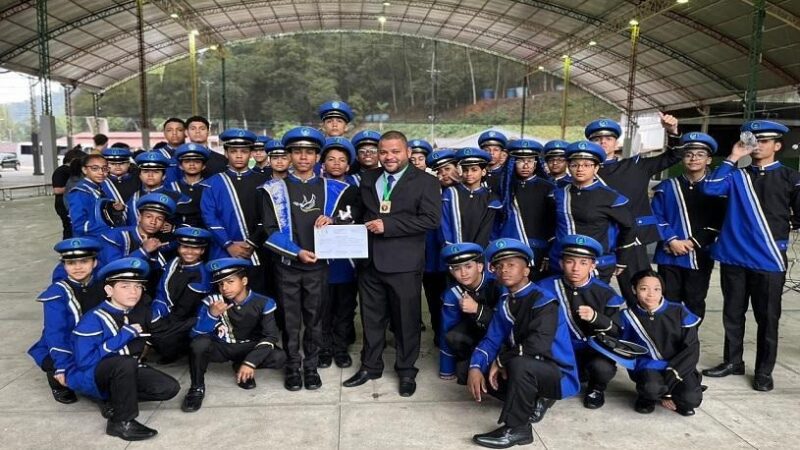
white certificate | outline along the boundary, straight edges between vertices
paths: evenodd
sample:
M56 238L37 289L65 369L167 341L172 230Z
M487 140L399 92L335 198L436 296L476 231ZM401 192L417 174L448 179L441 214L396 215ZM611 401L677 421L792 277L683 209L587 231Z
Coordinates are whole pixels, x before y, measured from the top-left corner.
M318 258L323 259L362 259L368 257L368 239L366 225L328 225L322 228L315 228L314 233L315 253Z

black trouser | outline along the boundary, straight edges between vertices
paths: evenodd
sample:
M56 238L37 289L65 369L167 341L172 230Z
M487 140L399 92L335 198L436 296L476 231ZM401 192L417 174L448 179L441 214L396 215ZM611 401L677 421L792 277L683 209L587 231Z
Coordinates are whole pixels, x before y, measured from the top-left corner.
M441 299L443 294L447 287L447 282L448 276L447 272L425 272L422 277L422 283L430 315L431 324L434 334L434 342L438 347L442 337L440 337L442 317L442 306Z
M540 395L553 399L560 397L560 380L561 374L559 368L553 361L527 356L512 357L505 365L508 377L506 381L499 377L499 391L493 391L489 385L490 393L504 401L503 408L498 422L510 427L516 427L528 423Z
M667 395L669 395L677 407L685 410L697 408L702 403L702 396L701 375L696 371L694 371L672 386L669 386L664 379L664 371L652 370L644 370L631 373L631 377L636 384L636 390L640 397L653 401L659 401Z
M257 341L238 343L226 343L212 339L209 335L202 335L194 338L191 343L190 364L191 387L195 388L204 387L204 376L210 362L221 362L232 361L236 370L255 348L258 343ZM285 353L279 346L270 350L266 358L256 368L264 368L280 369L284 366L286 359Z
M182 320L171 320L172 315L162 320L169 322L168 324L158 325L158 332L154 332L150 339L154 349L165 359L172 360L176 359L188 354L191 340L190 336L190 332L196 321L195 317Z
M702 319L705 315L707 294L714 265L714 260L705 255L698 255L698 269L691 269L673 265L658 265L658 272L664 280L664 295L668 300L681 301L693 313Z
M158 370L144 365L140 365L135 357L127 356L110 356L101 360L95 368L95 379L98 389L102 392L108 394L110 402L114 410L113 421L129 421L134 419L139 415L138 401L163 401L171 399L179 392L180 388L179 382L169 375Z
M626 301L628 306L631 307L637 304L637 299L631 284L631 280L634 275L639 272L651 268L650 262L647 255L647 248L646 244L642 244L633 247L624 253L624 258L618 261L618 264L627 266L616 278L622 294Z
M617 369L615 362L590 348L586 348L575 351L581 381L587 381L587 391L597 390L600 391L605 391L609 382L614 378Z
M54 377L55 373L55 369L54 362L50 356L46 356L42 362L41 369L45 372L47 380L49 385L52 390L72 390L58 382Z
M357 282L329 284L327 295L323 304L322 321L323 351L334 354L348 353L348 346L355 341L355 329L354 322L357 303L358 286Z
M317 369L319 351L322 344L322 308L327 289L328 267L324 266L310 270L304 270L278 263L276 267L280 290L279 301L284 313L283 344L285 348L287 358L286 369L299 369L301 365L300 349L302 332L302 344L303 352L302 365L305 370Z
M748 269L736 265L721 264L721 285L723 296L723 324L725 332L724 351L724 361L728 363L742 363L743 342L745 331L745 317L748 307L748 302L752 302L752 307L757 326L757 343L755 369L756 374L771 374L776 361L778 342L778 332L783 288L786 272L767 272Z
M258 249L260 250L256 250L261 264L259 271L260 277L263 277L263 291L261 294L274 299L278 297L278 284L275 270L276 262L274 258L274 254L271 251ZM282 329L282 322L278 322L280 328Z
M460 383L466 382L469 368L469 361L475 348L485 334L485 330L480 329L472 320L462 320L445 334L445 340L456 361L456 377Z
M72 234L71 220L69 216L68 210L65 205L63 201L63 195L56 195L55 198L55 205L54 203L55 210L61 221L62 225L62 238L65 239L71 238L73 233Z
M364 339L361 355L361 369L377 376L383 372L384 366L382 355L385 343L385 332L390 319L394 327L396 354L395 370L400 377L415 377L418 370L414 365L419 355L420 348L421 292L422 273L418 272L388 273L380 272L370 264L359 273L359 293Z
M266 295L267 285L264 263L263 255L259 251L258 258L259 256L260 265L256 266L251 266L247 269L248 283L248 287L253 291L262 295Z

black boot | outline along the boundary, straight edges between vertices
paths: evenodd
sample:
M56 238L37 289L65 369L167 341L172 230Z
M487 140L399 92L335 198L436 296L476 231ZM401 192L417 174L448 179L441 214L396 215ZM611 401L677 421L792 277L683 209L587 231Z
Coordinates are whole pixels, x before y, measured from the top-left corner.
M101 401L97 404L100 407L101 415L104 419L109 419L113 418L114 414L114 408L110 402L106 401Z
M204 387L202 386L200 387L191 387L188 391L183 401L181 408L183 412L194 412L200 409L202 405L204 397Z
M331 366L332 362L332 351L325 349L319 351L318 362L317 368L327 368Z
M537 423L541 421L545 415L548 409L554 405L555 400L545 398L540 396L537 400L534 410L529 419L530 423Z
M756 373L752 385L754 390L763 392L767 392L773 390L774 386L773 378L770 374Z
M525 445L530 444L534 441L531 425L527 423L516 427L503 426L485 434L478 434L473 436L473 442L484 447L500 449L507 448L517 445Z
M302 377L299 369L285 369L285 379L284 386L287 390L292 391L297 391L302 389L303 383Z
M321 379L316 369L305 369L303 376L303 384L307 390L314 390L319 389L322 385Z
M649 414L654 411L656 402L642 397L637 397L634 407L635 411L642 414Z
M114 421L109 419L107 423L106 433L111 436L115 436L127 441L136 441L149 439L158 433L156 430L149 428L135 420L125 421Z
M335 363L337 367L342 368L347 368L352 366L352 359L350 355L346 352L336 353L333 358Z
M601 408L604 404L604 392L596 389L594 389L586 393L584 397L583 403L585 408L590 409L596 409Z

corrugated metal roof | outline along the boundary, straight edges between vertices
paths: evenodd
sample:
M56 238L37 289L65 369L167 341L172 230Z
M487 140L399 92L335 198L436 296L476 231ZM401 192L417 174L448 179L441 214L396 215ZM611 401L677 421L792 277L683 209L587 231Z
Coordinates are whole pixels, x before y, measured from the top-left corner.
M198 28L201 47L272 35L313 32L380 31L379 16L386 17L383 32L437 39L491 52L560 75L562 70L561 54L568 52L573 59L572 82L622 108L626 104L630 46L626 22L636 17L641 23L637 79L634 95L634 110L699 105L743 95L749 75L748 60L753 9L751 0L692 0L682 5L673 0L626 0L539 1L531 0L400 1L216 0L150 0L144 4L146 59L148 68L173 60L188 53L188 31ZM52 79L100 91L138 74L136 1L52 0L47 1ZM764 90L800 85L800 3L795 0L768 0L763 40L763 58L759 74L759 88ZM0 66L36 75L39 69L35 0L16 0L0 5ZM598 45L588 46L588 40L595 40Z

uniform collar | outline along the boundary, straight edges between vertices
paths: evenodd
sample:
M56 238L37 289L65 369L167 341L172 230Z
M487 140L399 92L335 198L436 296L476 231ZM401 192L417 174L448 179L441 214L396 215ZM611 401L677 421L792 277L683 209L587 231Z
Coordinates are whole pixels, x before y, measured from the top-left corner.
M636 303L636 308L638 308L641 312L652 315L657 314L663 312L667 305L667 303L664 299L663 297L662 297L659 304L654 310L650 311L644 308L637 302Z
M518 290L510 293L510 297L515 298L522 298L526 296L532 292L535 288L535 284L529 281L527 284Z
M118 307L112 304L110 300L105 300L101 305L102 309L111 313L124 314L128 313L131 309L127 309Z
M462 190L471 194L479 193L485 190L487 190L487 188L483 186L482 185L477 188L473 190L468 189L463 183L458 183L456 186Z
M601 167L604 166L608 166L613 165L619 162L621 160L617 157L615 156L611 158L607 158L601 165Z
M536 180L537 176L538 175L534 174L533 175L527 178L523 179L521 179L515 176L517 181L520 183L525 183L534 182L532 181Z
M179 264L180 268L185 269L191 269L198 268L204 264L202 260L192 264L183 264L181 261Z
M574 191L593 190L601 186L601 184L598 179L595 178L593 182L590 184L584 187L578 187L577 185L573 184L571 186Z
M141 191L142 194L156 193L160 193L164 190L166 186L163 184L149 191L146 187L142 186Z
M681 179L685 182L690 185L694 185L700 183L704 181L707 175L707 173L701 177L701 178L696 181L693 181L688 178L685 174L681 174Z
M314 184L318 182L320 178L312 171L312 176L305 180L298 177L291 171L286 178L286 180L296 183L303 184Z
M251 172L251 169L247 168L241 172L238 172L229 166L227 166L226 171L229 174L238 177L244 176Z
M68 283L73 286L83 288L90 286L93 282L93 275L90 275L87 281L84 283L79 282L75 280L68 276L67 279Z
M99 190L101 189L100 185L97 184L86 177L85 176L82 180L82 183L94 189Z
M594 278L590 275L587 281L584 283L580 285L573 285L563 277L562 276L561 280L565 287L569 288L570 289L574 289L579 290L588 288L593 282Z
M108 175L107 178L113 181L123 181L128 179L132 176L130 172L129 172L119 176L111 174Z
M230 302L238 306L242 306L249 302L254 296L254 294L253 290L249 289L248 294L245 298L241 303L237 303L233 300Z
M752 164L748 167L749 170L755 173L772 171L781 167L781 162L776 160L774 162L764 166L759 166Z
M486 277L484 273L483 274L482 272L480 281L478 285L473 289L467 286L462 286L465 290L476 293L480 291L484 286L486 281Z

